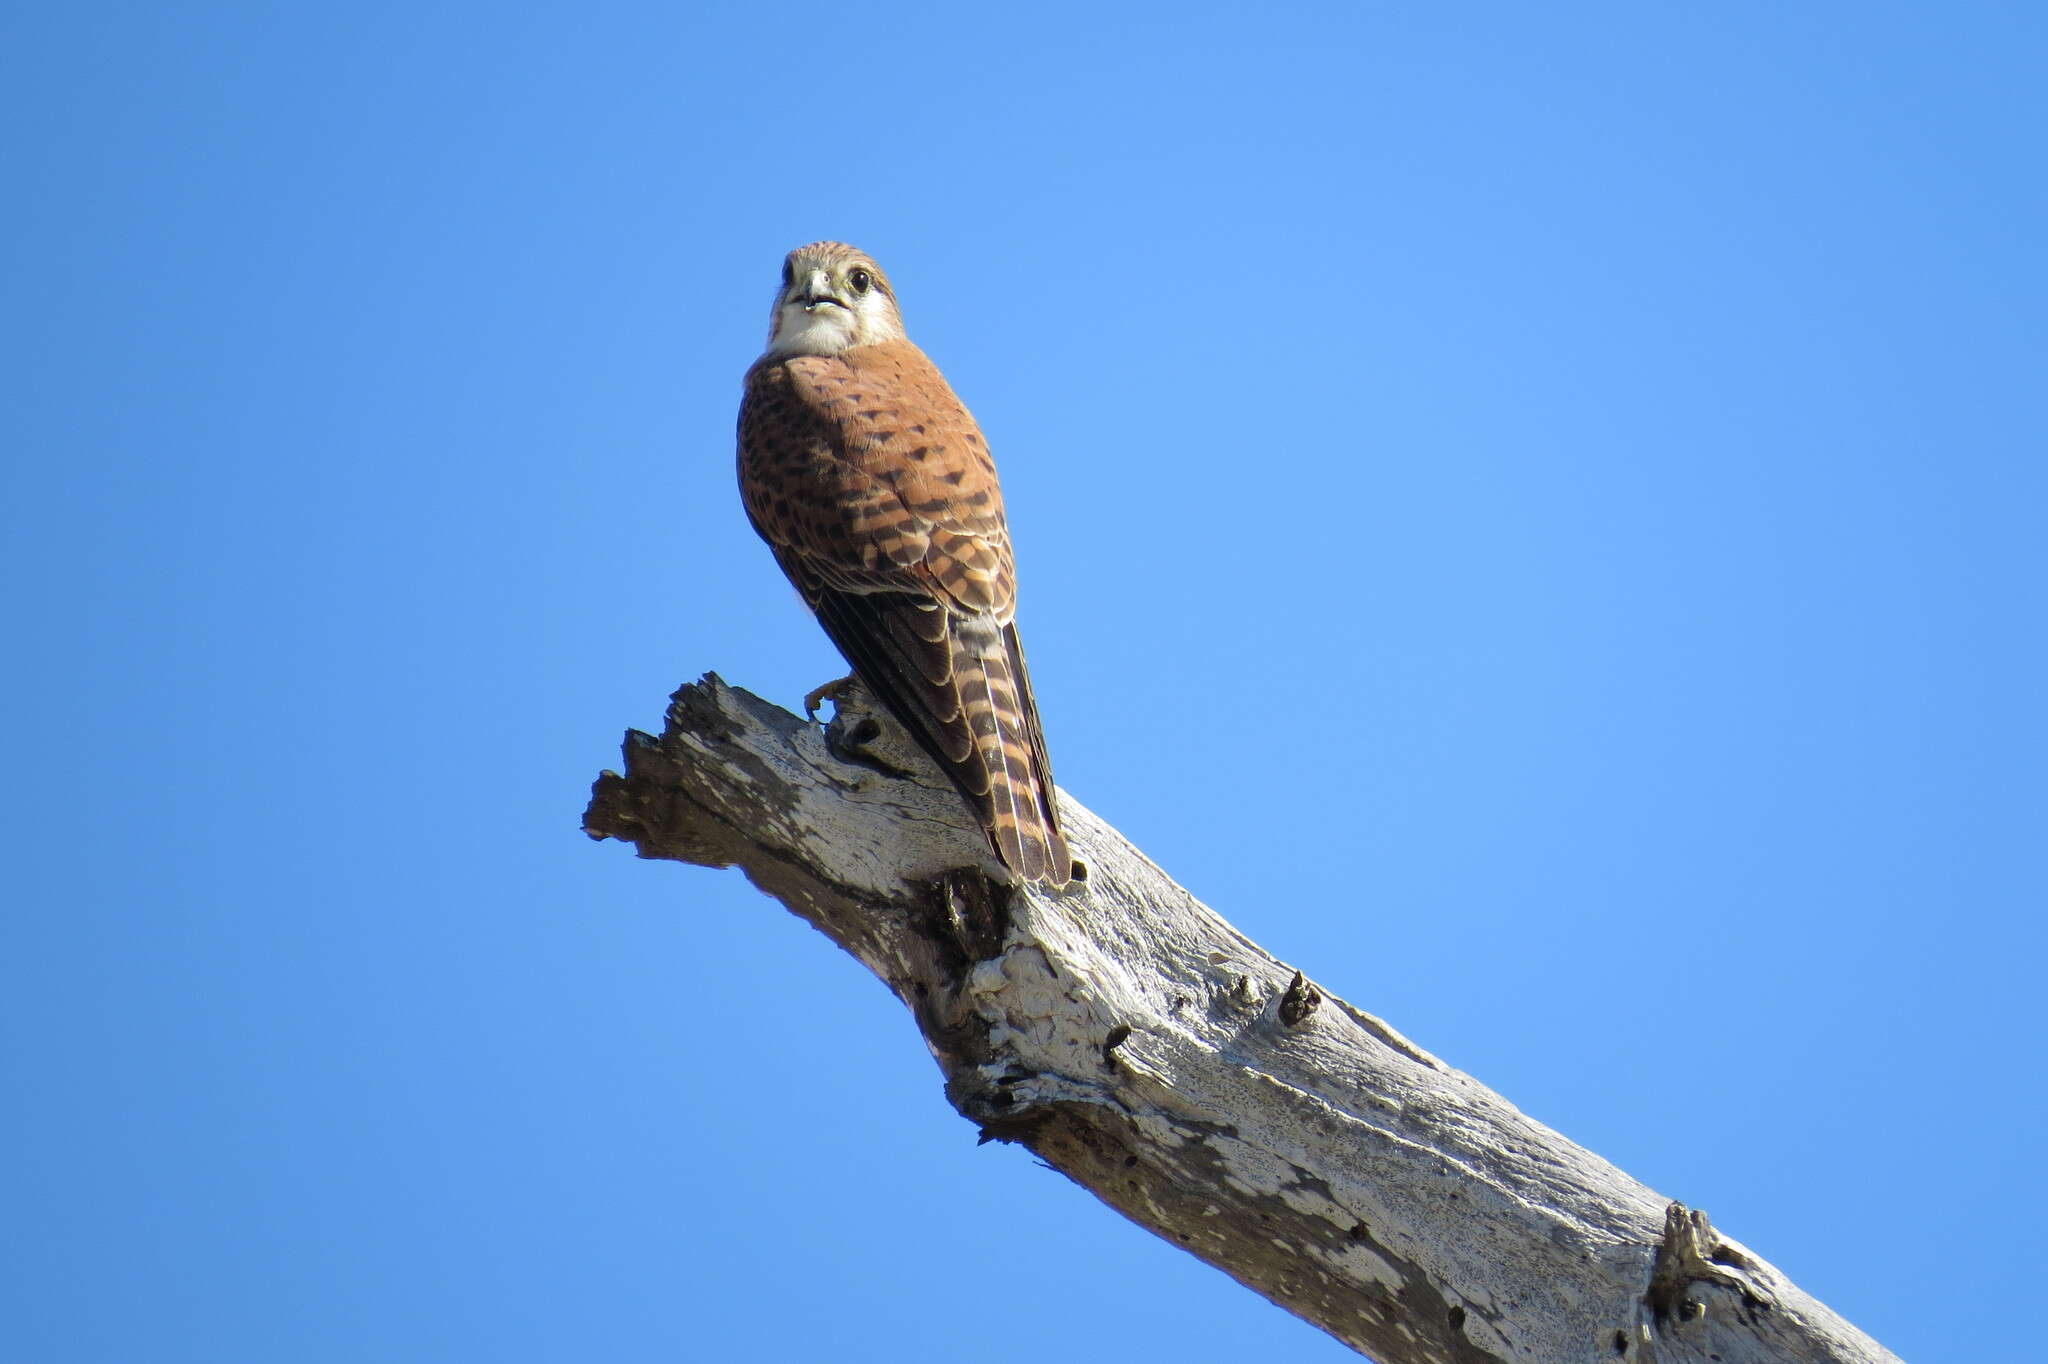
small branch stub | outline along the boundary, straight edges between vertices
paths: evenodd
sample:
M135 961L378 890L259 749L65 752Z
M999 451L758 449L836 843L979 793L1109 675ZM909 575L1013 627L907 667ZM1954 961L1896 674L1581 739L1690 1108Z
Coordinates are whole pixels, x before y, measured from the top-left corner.
M1307 981L1303 973L1297 969L1279 1004L1277 1013L1283 1025L1290 1029L1297 1028L1313 1014L1322 1001L1322 996L1319 990Z
M1706 1305L1692 1291L1699 1284L1714 1284L1734 1291L1747 1314L1770 1311L1769 1299L1738 1272L1754 1268L1748 1256L1717 1236L1706 1213L1674 1201L1666 1209L1664 1234L1657 1248L1645 1302L1659 1328L1692 1322L1706 1314Z

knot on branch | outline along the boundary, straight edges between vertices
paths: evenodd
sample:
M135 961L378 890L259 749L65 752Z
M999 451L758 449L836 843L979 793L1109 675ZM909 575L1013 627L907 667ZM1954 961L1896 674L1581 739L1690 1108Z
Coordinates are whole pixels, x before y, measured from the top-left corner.
M999 955L1009 932L1011 902L1016 891L970 868L956 868L919 885L922 913L918 916L917 929L933 944L949 974L959 980L973 964Z

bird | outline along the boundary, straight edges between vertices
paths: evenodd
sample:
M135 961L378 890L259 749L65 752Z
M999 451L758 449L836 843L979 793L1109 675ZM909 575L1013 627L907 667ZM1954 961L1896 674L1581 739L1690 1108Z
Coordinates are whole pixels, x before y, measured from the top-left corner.
M1071 879L1073 863L1058 817L1053 776L1015 622L1016 573L995 463L975 420L931 360L907 338L893 285L871 256L845 243L820 240L787 253L775 295L766 349L746 372L737 433L739 485L750 522L857 677L951 780L978 821L997 860L1020 880L1059 889Z

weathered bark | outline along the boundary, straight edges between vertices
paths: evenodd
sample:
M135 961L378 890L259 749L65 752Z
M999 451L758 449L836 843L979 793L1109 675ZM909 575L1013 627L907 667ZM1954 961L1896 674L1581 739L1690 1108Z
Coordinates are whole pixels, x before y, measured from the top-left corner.
M1383 1364L1447 1361L1877 1361L1895 1358L1695 1213L1662 1198L1260 950L1064 794L1061 814L1087 877L1058 894L1007 885L955 791L854 694L827 732L710 676L675 693L662 737L628 733L625 774L598 778L584 828L635 844L641 857L734 867L874 970L912 1011L945 1075L948 1098L991 1139L1020 1142L1119 1211Z

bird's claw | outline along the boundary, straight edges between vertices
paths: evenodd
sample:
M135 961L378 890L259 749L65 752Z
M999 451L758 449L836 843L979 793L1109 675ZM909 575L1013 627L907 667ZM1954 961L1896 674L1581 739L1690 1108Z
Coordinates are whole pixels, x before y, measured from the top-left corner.
M804 699L806 715L811 722L817 723L819 709L828 698L836 705L842 700L845 690L858 679L855 675L849 674L823 684L809 692Z

